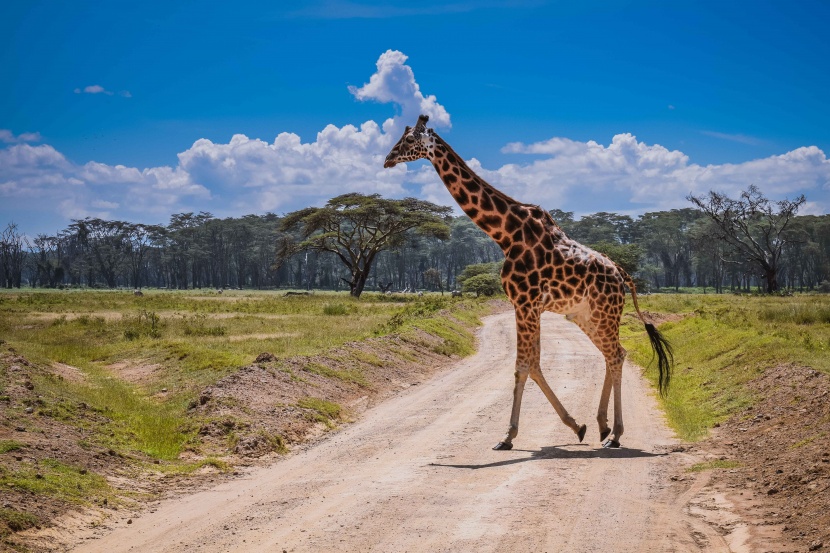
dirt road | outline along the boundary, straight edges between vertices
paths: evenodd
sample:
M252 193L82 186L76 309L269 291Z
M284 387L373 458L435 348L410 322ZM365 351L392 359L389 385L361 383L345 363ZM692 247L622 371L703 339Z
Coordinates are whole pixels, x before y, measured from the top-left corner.
M460 362L449 371L365 412L359 421L315 445L267 468L258 469L207 491L162 503L127 526L122 520L115 531L80 545L75 551L90 552L365 551L508 551L591 552L730 551L721 537L698 518L689 516L684 507L694 488L681 495L668 477L680 470L682 454L672 453L672 440L636 367L626 366L622 390L626 429L621 450L601 450L595 418L604 368L600 355L576 326L555 315L544 316L541 364L552 387L575 418L590 427L583 445L559 420L539 389L528 380L518 438L512 451L491 451L502 436L509 418L515 345L513 312L488 317L481 332L479 353Z

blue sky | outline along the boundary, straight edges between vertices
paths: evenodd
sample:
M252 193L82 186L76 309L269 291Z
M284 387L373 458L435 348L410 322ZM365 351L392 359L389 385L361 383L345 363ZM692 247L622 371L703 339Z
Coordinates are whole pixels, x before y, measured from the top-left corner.
M829 2L672 2L420 1L416 3L326 0L317 2L6 2L0 11L0 227L13 220L26 234L55 233L75 218L93 216L149 223L165 223L172 213L203 210L222 216L291 211L351 190L395 196L414 195L452 206L432 168L423 162L384 171L381 162L402 128L422 110L430 113L436 130L487 179L520 200L584 214L603 210L631 214L690 205L684 197L714 189L734 194L754 183L773 199L806 194L808 213L830 213L830 94L830 41L826 36Z

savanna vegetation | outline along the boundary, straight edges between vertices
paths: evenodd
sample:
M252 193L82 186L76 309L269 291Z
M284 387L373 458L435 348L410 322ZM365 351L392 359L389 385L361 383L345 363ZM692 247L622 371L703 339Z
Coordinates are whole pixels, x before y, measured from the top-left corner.
M660 326L661 330L674 346L676 364L669 394L660 400L665 409L669 423L682 439L693 440L705 437L711 428L737 412L752 405L755 399L744 384L757 377L766 370L780 364L797 364L830 374L830 297L823 295L798 295L791 297L684 294L656 294L640 299L641 307L669 319ZM643 366L650 366L652 352L638 319L627 315L622 331L625 347L629 350L631 359ZM652 367L645 374L656 383L656 370Z
M48 456L30 467L19 452L27 449L26 431L36 431L40 420L59 421L83 429L82 448L103 451L170 474L188 473L206 466L228 471L227 460L199 453L204 429L216 428L231 444L247 423L228 416L208 420L197 408L203 391L249 364L263 351L292 381L306 383L313 376L360 388L372 387L361 367L384 365L374 352L356 350L330 364L315 359L345 344L392 334L421 344L423 334L435 337L428 347L439 355L468 355L474 348L471 328L486 309L470 296L500 295L499 272L503 255L495 243L466 217L452 217L448 208L413 200L394 201L351 193L334 199L325 207L302 210L282 217L272 214L220 219L208 213L173 215L168 225L146 225L96 219L77 220L59 233L28 238L11 222L0 236L0 285L10 290L0 292L0 342L8 359L48 368L17 379L10 368L0 374L0 403L7 426L21 432L0 441L0 487L73 503L118 501L119 494L96 472ZM638 217L602 212L575 219L572 212L550 211L569 236L609 255L637 280L639 291L683 292L640 296L641 307L657 315L661 330L674 345L677 364L670 393L662 400L669 422L682 439L695 440L755 400L745 383L777 364L794 363L830 373L830 296L766 294L771 292L830 291L830 216L796 216L804 200L769 202L753 187L736 200L717 194L689 199L698 207L650 213ZM305 420L331 428L344 418L344 407L311 387L290 405L273 405L301 413ZM627 315L621 332L633 361L649 367L652 352L639 321ZM25 509L2 509L0 520L11 532L39 524ZM284 436L259 432L272 451L286 451ZM38 398L14 403L11 390L24 384ZM311 295L283 296L286 289L331 289ZM384 291L438 291L423 298ZM461 289L469 295L460 301L443 292ZM280 367L280 361L300 357L308 360ZM21 458L9 469L2 461ZM389 350L405 359L411 353ZM184 460L184 451L198 453Z
M347 194L331 200L325 207L300 210L282 217L270 214L221 219L209 213L174 214L167 225L149 225L89 218L76 221L52 235L25 236L25 231L11 222L0 236L0 286L117 288L115 287L185 289L223 288L262 289L282 288L348 290L357 298L364 289L376 291L461 290L467 266L500 262L504 257L497 245L465 216L452 217L448 208L413 199L388 200L375 196ZM818 290L830 292L830 215L797 215L805 198L772 202L754 186L735 199L716 193L689 199L696 207L646 213L636 218L615 213L599 212L576 219L574 213L551 208L551 214L569 236L610 256L634 277L640 290L695 288L702 292L744 291L765 292ZM472 275L471 292L488 293L492 279Z
M274 400L265 407L275 413L282 410L330 430L349 418L349 410L327 391L350 389L359 396L375 394L380 369L396 357L400 365L422 361L414 352L426 350L435 357L470 354L474 349L473 329L489 307L483 302L433 294L429 296L366 294L358 301L346 292L291 296L269 291L148 291L141 297L129 291L62 290L37 289L25 291L0 291L0 485L10 506L0 510L0 546L19 547L9 534L42 524L71 505L115 506L147 493L114 488L112 477L121 482L152 475L151 480L182 477L204 469L231 471L236 444L258 442L271 452L286 453L291 439L258 429L251 406L230 398L215 401L220 410L205 409L205 390L254 366L285 376L303 392L286 405ZM376 351L348 346L368 340L387 345ZM219 412L229 406L238 416Z
M156 459L174 459L195 436L193 424L187 417L187 409L200 390L255 359L260 352L267 351L278 360L295 356L311 356L348 342L405 330L412 325L446 338L441 346L449 353L470 353L473 337L451 321L435 316L439 310L452 307L448 297L391 301L380 295L369 295L359 302L341 294L288 297L268 292L228 292L224 294L188 292L149 292L141 297L118 291L41 291L0 294L0 335L16 352L36 364L57 367L58 379L44 376L34 386L50 399L37 412L42 416L71 418L81 403L107 414L109 422L97 438L103 446L138 452ZM329 372L325 376L361 382L360 374Z

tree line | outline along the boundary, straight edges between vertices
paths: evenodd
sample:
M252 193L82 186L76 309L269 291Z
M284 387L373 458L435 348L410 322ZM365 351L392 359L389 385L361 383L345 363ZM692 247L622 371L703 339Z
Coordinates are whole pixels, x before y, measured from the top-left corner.
M376 195L347 194L331 199L323 208L309 208L280 216L271 213L220 219L207 212L173 214L167 224L150 225L95 218L77 220L53 235L26 236L11 222L0 235L0 285L4 287L155 287L173 289L212 288L278 288L346 290L358 297L364 289L381 291L456 290L470 277L477 287L483 286L482 273L495 272L504 256L498 246L465 216L452 216L450 208L415 199L389 200ZM734 200L718 193L688 198L694 207L646 213L637 217L603 211L576 219L573 213L551 208L551 215L570 237L610 256L636 278L639 287L656 291L692 287L722 291L830 290L830 215L796 215L804 200L771 202L754 186ZM480 267L464 272L472 264Z

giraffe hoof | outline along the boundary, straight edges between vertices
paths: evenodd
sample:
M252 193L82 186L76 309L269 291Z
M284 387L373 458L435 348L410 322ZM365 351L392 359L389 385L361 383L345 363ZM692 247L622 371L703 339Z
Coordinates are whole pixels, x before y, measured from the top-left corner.
M586 433L587 428L584 424L579 427L577 434L580 443L582 442Z
M602 447L607 449L614 448L620 448L620 442L616 440L610 439L609 439L603 443Z
M605 430L601 431L600 438L601 442L603 442L608 436L611 432L610 428Z
M513 444L509 442L499 442L499 443L491 449L496 450L510 450L513 448Z

